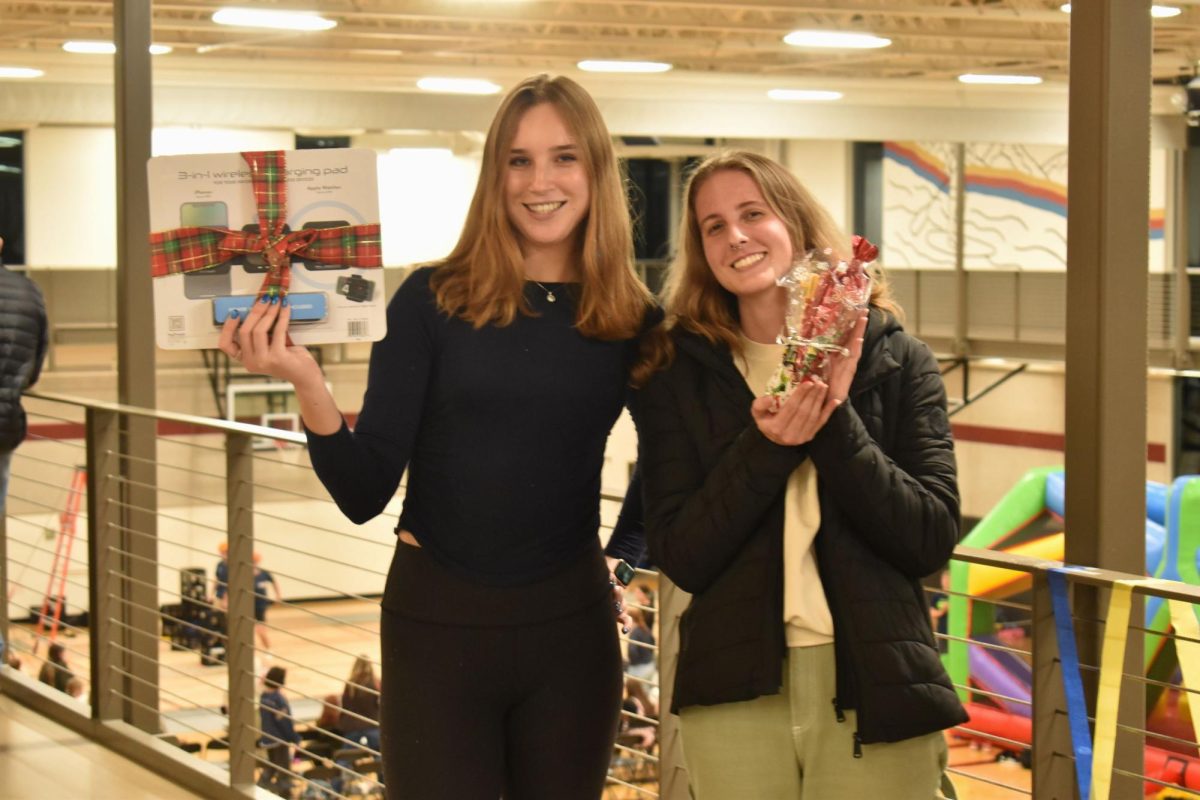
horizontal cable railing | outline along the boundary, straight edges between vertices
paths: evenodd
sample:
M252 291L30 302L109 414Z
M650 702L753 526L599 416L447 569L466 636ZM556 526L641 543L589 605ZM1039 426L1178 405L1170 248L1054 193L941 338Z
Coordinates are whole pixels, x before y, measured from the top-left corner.
M345 521L314 476L301 435L271 428L39 394L30 419L36 431L61 428L84 441L39 436L26 441L14 455L12 480L0 538L0 570L7 598L0 631L23 666L0 671L5 686L34 686L51 643L82 687L81 703L65 706L82 720L122 721L194 759L197 778L186 771L173 776L211 796L243 796L254 783L275 792L328 798L385 796L378 740L379 663L379 601L394 543L398 501L374 522L356 527ZM624 604L648 632L620 635L621 646L633 655L606 794L610 797L658 797L658 640L653 599L658 574L640 569ZM129 448L138 421L185 423L193 433L154 434L150 451ZM279 714L260 704L265 692L284 698ZM604 519L614 519L621 497L604 496ZM254 450L255 440L267 440L286 449ZM224 776L213 789L211 767ZM83 488L70 504L72 481Z
M85 416L86 480L81 480L78 449L47 438L27 440L15 453L7 507L0 533L0 571L6 598L0 629L21 666L0 669L2 685L31 692L39 672L51 683L70 672L76 680L71 689L89 702L63 705L84 724L125 724L122 735L175 745L194 768L175 777L211 796L241 797L256 783L279 793L312 791L314 797L384 796L378 737L379 609L398 505L367 525L351 527L324 493L312 472L301 435L269 428L38 394L39 407L60 405ZM966 610L969 621L935 634L958 692L972 720L948 733L951 779L973 797L1068 796L1074 791L1076 742L1070 738L1049 577L1061 563L960 546L956 568L999 567L1027 575L1022 591L974 593L959 586L927 590ZM1125 630L1132 656L1121 671L1102 673L1099 656L1107 615L1090 610L1070 619L1080 641L1080 677L1086 686L1115 681L1125 702L1146 704L1110 725L1091 708L1081 709L1096 736L1114 740L1113 786L1194 791L1189 775L1163 767L1164 759L1200 764L1195 734L1176 712L1200 687L1185 685L1165 661L1140 670L1145 639L1185 665L1199 640L1134 615ZM661 593L673 588L655 572L639 569L624 599L636 625L618 638L627 660L625 691L606 798L659 797L662 777L681 768L660 727L661 671L674 659L676 643L661 636L678 618L665 619ZM1188 605L1200 603L1200 587L1097 570L1063 572L1072 594L1107 591L1130 579L1137 606L1150 596ZM150 451L124 452L137 422L187 422L204 441L186 442L180 434L154 435ZM288 450L254 451L255 438L285 443ZM621 497L605 495L605 519L613 518ZM61 664L45 666L52 646Z

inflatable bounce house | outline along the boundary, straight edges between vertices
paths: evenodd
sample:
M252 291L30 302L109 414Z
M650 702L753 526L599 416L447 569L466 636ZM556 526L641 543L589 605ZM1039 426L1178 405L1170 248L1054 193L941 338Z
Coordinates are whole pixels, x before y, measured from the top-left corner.
M1157 683L1147 683L1147 737L1145 773L1148 777L1200 790L1200 758L1196 748L1172 740L1197 741L1186 693L1180 690L1181 674L1173 640L1166 635L1171 628L1169 607L1161 598L1147 597L1145 608L1145 674ZM967 727L988 735L991 745L1013 752L1028 766L1031 737L1031 668L1021 655L950 639L944 658L951 677L959 689L972 720ZM1053 560L1064 559L1064 475L1060 467L1031 470L963 540L961 544ZM1176 479L1170 486L1148 481L1145 531L1146 575L1200 586L1200 476L1187 476ZM951 637L998 644L1014 604L1027 603L1032 581L1028 573L955 561L950 566L947 632ZM1159 793L1162 785L1146 782L1146 794Z

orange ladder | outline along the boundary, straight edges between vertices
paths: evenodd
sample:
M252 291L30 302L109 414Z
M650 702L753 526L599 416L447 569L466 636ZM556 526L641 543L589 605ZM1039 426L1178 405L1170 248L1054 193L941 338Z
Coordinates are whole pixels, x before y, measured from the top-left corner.
M52 642L56 639L65 600L65 588L71 553L76 534L76 524L85 490L87 474L85 466L75 466L63 511L59 514L59 528L52 565L49 574L46 591L38 618L33 651L35 655L45 633L48 616L50 618L48 639ZM53 591L57 581L57 592ZM52 614L50 607L53 601Z

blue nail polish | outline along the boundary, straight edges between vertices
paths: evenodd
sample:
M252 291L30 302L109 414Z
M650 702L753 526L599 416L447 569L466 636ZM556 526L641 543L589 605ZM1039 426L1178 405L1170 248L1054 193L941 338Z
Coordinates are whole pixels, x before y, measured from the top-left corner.
M271 304L274 305L278 303L279 301L279 297L275 295L272 295L271 300Z
M289 304L288 298L284 297L281 301L281 307L287 307Z
M268 304L270 302L270 298L266 295L262 295L260 302L264 304Z
M240 315L239 309L232 309L229 313L229 317L234 319L238 319Z

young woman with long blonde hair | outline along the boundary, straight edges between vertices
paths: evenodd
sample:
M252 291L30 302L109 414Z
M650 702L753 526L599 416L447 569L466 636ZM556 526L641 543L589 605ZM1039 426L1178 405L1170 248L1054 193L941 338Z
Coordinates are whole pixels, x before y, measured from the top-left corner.
M869 315L861 316L847 356L835 357L829 379L800 383L779 408L765 390L782 361L787 290L776 283L807 250L829 250L849 256L848 244L817 202L784 166L751 152L733 152L711 158L697 167L687 186L680 250L664 291L669 330L650 340L636 376L642 387L633 403L645 497L645 527L651 558L667 576L694 596L680 623L680 647L673 696L694 796L699 800L805 800L838 797L932 800L939 795L947 755L942 730L967 719L938 657L919 579L945 566L959 537L959 515L953 447L940 374L929 349L903 331L883 280L875 281Z
M614 614L629 624L609 570L618 558L637 559L641 534L618 529L604 554L598 540L600 474L606 439L623 406L638 337L652 311L652 300L633 272L631 224L612 142L593 99L572 80L541 75L522 81L502 102L487 136L478 184L459 243L444 260L413 272L389 303L387 336L373 348L363 407L353 432L346 426L306 348L286 345L287 307L258 303L242 324L227 322L220 347L250 369L291 381L297 390L315 469L345 515L359 523L382 512L407 467L407 487L396 550L382 602L382 750L386 779L404 798L596 798L602 792L619 714L622 683Z
M376 676L373 663L366 654L356 658L341 697L341 708L337 728L344 738L373 750L378 750L380 745L380 684Z

